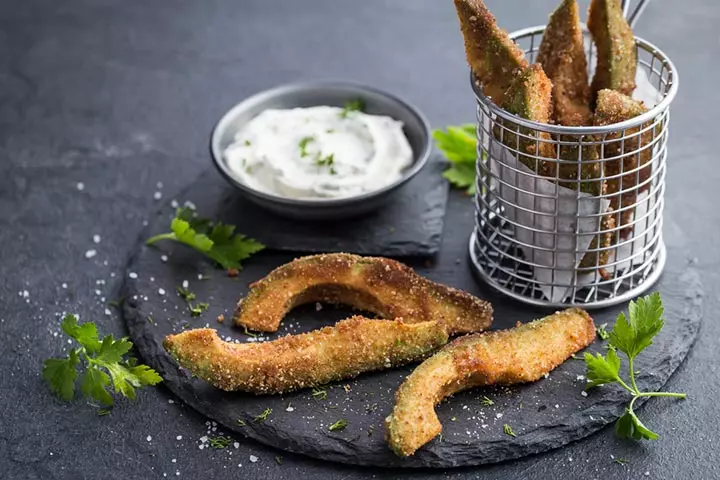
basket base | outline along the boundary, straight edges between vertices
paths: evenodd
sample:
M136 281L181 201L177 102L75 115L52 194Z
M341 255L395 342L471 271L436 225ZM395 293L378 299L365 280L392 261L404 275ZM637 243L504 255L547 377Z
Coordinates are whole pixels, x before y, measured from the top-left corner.
M469 255L475 272L481 280L502 294L524 303L536 306L565 308L574 306L589 309L604 308L625 302L642 294L655 284L661 275L666 263L666 248L661 237L655 255L639 273L616 280L603 281L601 285L589 285L577 287L573 295L572 288L564 302L554 302L547 300L540 288L540 284L534 280L532 268L515 262L511 265L507 258L503 258L510 248L514 248L507 240L497 239L499 249L491 248L482 249L478 243L477 231L473 230L469 242Z

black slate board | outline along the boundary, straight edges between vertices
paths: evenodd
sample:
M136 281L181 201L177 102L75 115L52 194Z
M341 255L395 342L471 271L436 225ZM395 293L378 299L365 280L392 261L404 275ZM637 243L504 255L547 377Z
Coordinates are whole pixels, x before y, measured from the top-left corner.
M351 251L359 254L405 256L428 256L437 253L440 247L447 201L448 183L440 176L445 167L440 159L434 156L419 174L396 193L388 203L377 210L358 217L340 220L305 222L279 216L246 200L238 190L226 182L215 169L209 169L185 190L178 195L179 205L189 200L195 204L199 213L234 224L246 235L257 239L273 250L285 250L311 252L332 252ZM164 211L170 214L173 210L168 203Z
M367 374L329 387L325 401L313 398L309 390L278 396L260 396L222 392L191 376L177 366L160 345L165 335L185 328L212 327L218 329L223 338L256 341L228 323L220 324L215 320L221 312L229 319L237 299L246 293L249 283L263 276L274 267L290 260L294 255L275 252L263 252L247 262L239 277L229 278L193 252L175 244L163 244L162 250L141 246L129 262L124 288L124 316L133 339L143 358L164 377L166 386L189 405L228 429L272 446L322 459L360 465L440 468L498 462L552 449L586 436L615 420L623 411L628 399L624 392L612 387L603 387L584 396L584 362L570 359L547 378L534 384L510 388L475 390L459 394L438 406L438 414L444 426L442 441L437 438L409 459L399 459L385 446L383 419L390 412L394 391L413 367ZM668 266L659 287L667 307L667 323L657 340L636 363L639 388L650 390L660 389L686 355L696 336L701 316L700 299L701 291L698 273L670 249ZM347 316L351 311L324 307L319 311L312 305L290 312L279 332L266 338L315 329ZM175 288L187 279L199 301L210 302L210 310L200 318L191 319L183 300L176 295ZM457 259L453 265L412 265L431 279L441 272L461 268ZM525 318L498 316L493 328L509 328L516 320L525 321L544 315L543 311L534 311ZM148 236L166 228L168 215L162 214L149 225ZM453 285L482 296L481 287L460 274L465 283ZM619 310L611 309L594 314L597 324L614 318ZM350 424L344 431L328 432L328 426L339 419L346 419ZM269 407L273 412L265 422L255 422L253 418ZM483 394L491 397L496 405L484 408L479 401ZM518 437L514 438L503 433L503 424L510 424ZM597 342L589 350L604 351L601 343ZM167 262L161 259L163 252L169 256ZM199 281L198 274L211 279Z

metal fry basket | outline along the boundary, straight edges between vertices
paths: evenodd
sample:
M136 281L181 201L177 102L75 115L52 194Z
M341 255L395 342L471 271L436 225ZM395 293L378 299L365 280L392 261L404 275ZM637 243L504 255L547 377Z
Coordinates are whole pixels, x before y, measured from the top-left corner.
M470 75L477 102L477 192L475 198L475 226L469 246L471 260L479 277L500 292L526 303L550 307L581 306L585 308L604 307L623 302L644 292L658 279L665 265L666 255L662 234L669 112L678 84L677 74L672 63L663 52L645 40L636 37L638 56L638 86L634 98L646 99L647 113L621 123L594 127L568 127L538 123L522 119L503 110L485 96ZM511 36L524 50L529 61L534 62L545 27L539 26L514 32ZM589 33L584 31L589 69L594 68L594 49Z

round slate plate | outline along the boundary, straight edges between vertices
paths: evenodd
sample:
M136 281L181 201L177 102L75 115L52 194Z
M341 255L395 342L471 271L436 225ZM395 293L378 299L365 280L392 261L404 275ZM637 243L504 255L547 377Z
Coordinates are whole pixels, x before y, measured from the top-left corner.
M326 388L326 398L309 390L279 396L257 396L219 391L179 368L161 346L165 335L187 328L216 327L223 338L243 342L277 338L282 335L313 330L348 316L352 311L312 305L290 312L278 333L259 338L249 337L229 322L236 301L248 291L248 284L294 256L266 251L247 261L238 278L229 278L190 249L167 242L158 248L141 245L129 262L124 287L124 315L132 338L144 361L160 372L167 387L186 403L229 430L278 448L336 462L359 465L444 468L498 462L553 449L591 434L616 419L623 412L629 396L614 386L601 387L583 396L585 366L581 359L570 359L544 379L529 385L498 389L480 389L459 393L436 408L443 425L443 433L407 460L396 457L385 445L383 420L391 409L395 391L413 367L366 374ZM640 356L636 364L640 389L659 390L688 353L700 326L702 293L698 273L681 256L680 252L671 248L665 273L658 287L666 306L666 324L653 345ZM422 275L488 297L470 275L466 257L459 258L442 255L435 266L412 264ZM509 328L517 321L528 321L546 314L491 296L496 312L494 328ZM209 302L209 310L200 317L190 318L186 303L175 292L185 279L199 302ZM167 230L173 209L166 206L150 224L145 237ZM608 322L608 331L619 309L592 312L597 324ZM341 418L349 423L344 430L331 432L327 428ZM448 225L446 232L469 231L470 225ZM589 350L604 353L603 342L597 341ZM255 418L268 408L273 410L264 421ZM517 436L503 434L504 424L510 425ZM464 245L466 239L454 237L446 243ZM455 215L455 219L471 216L472 204L467 200L468 215ZM486 407L481 400L485 395L495 403ZM221 324L216 319L221 312L229 320ZM201 209L202 215L214 215Z

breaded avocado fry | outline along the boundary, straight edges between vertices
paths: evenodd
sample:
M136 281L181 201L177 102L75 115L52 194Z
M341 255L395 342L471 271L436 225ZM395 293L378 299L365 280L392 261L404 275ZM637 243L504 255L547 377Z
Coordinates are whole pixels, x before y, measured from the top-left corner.
M636 86L635 81L637 65L637 55L636 44L633 33L623 14L620 0L591 0L587 23L597 49L597 65L591 88L594 103L598 92L603 89L612 89L627 95L631 95Z
M592 343L595 337L594 323L587 313L578 309L568 309L539 320L507 330L465 336L455 340L419 365L398 389L392 413L386 418L386 439L391 449L400 456L409 456L441 432L442 427L434 410L436 405L444 398L462 390L481 386L506 385L536 381L565 361L571 355Z
M511 84L516 73L526 68L528 64L523 52L509 37L506 31L498 27L494 17L488 10L481 0L454 0L464 40L467 60L475 76L481 83L484 94L489 97L498 105L502 105L505 93Z
M607 194L607 181L602 179L603 169L602 163L597 161L600 157L595 145L591 144L581 147L573 145L560 146L560 161L558 176L561 186L597 196ZM599 234L593 239L589 247L590 251L584 255L578 267L586 273L590 270L607 264L611 253L607 248L613 244L613 229L616 223L613 215L607 214L599 218L598 227ZM576 140L567 136L562 139L575 142ZM578 180L578 164L580 168L580 176ZM604 274L602 268L599 273Z
M563 0L559 7L553 12L544 33L536 61L540 64L553 85L553 115L556 123L567 126L579 126L592 124L592 113L589 106L590 90L588 83L587 63L579 14L576 0Z
M490 304L467 293L426 279L407 266L394 260L380 257L364 257L350 254L338 253L302 257L275 269L262 279L252 284L247 297L239 301L234 318L235 324L254 330L272 332L277 330L283 317L294 307L307 303L324 302L349 305L362 310L372 312L384 318L391 319L402 317L409 321L437 321L445 325L450 334L477 332L488 328L492 320L492 308Z
M625 130L625 140L621 140L621 133L614 133L607 136L604 148L604 158L617 158L605 162L605 177L616 177L607 180L607 194L624 193L613 196L611 200L611 208L616 209L629 206L635 203L639 194L650 189L649 179L653 170L650 162L652 158L654 132L651 126L653 122L648 122L639 127ZM597 105L595 113L594 124L598 126L609 125L628 120L648 111L644 104L618 92L605 89L598 92ZM621 212L620 218L623 226L629 225L633 219L634 211L630 209ZM624 237L633 227L628 227L621 232ZM623 152L634 152L623 156Z
M548 123L550 118L552 84L539 64L535 64L528 67L515 78L505 96L502 106L505 110L522 118L542 123ZM537 137L538 132L530 128L522 127L506 122L506 129L495 127L495 136L511 149L520 151L519 160L532 170L545 176L554 176L555 162L547 162L523 155L522 153L555 159L555 151L549 135L541 132ZM522 135L517 135L514 131L518 131Z
M364 372L394 367L422 359L449 341L445 327L437 322L406 323L401 320L377 320L356 316L339 322L335 325L307 333L287 336L268 342L237 344L223 341L213 329L196 329L165 337L164 346L180 365L217 388L228 391L243 391L258 394L276 394L311 387L356 376Z

